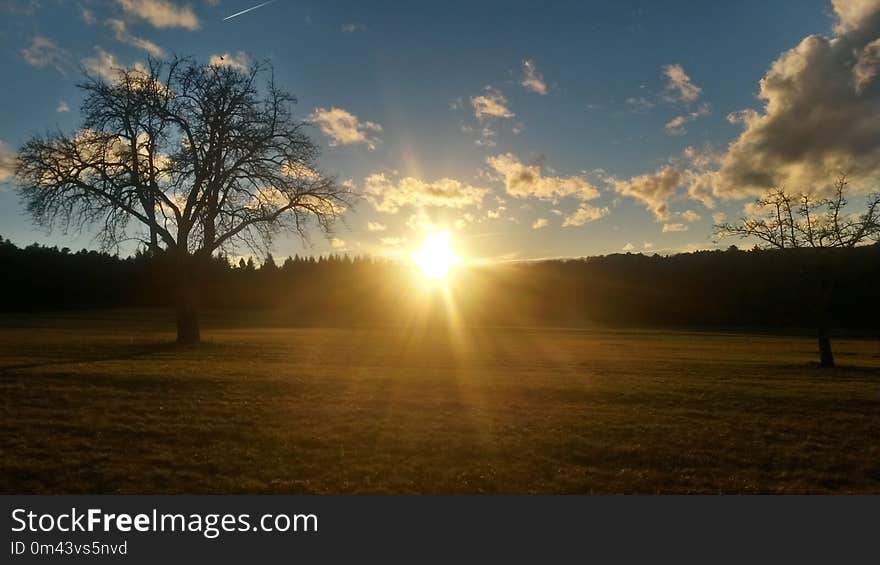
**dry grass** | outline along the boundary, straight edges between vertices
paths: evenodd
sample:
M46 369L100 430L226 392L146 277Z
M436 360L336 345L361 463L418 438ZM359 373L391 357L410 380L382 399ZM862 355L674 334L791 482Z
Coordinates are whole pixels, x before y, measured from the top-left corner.
M685 333L505 329L485 330L320 329L260 328L216 320L206 326L207 345L192 350L169 346L168 321L130 314L120 315L5 318L0 321L0 394L4 400L0 428L0 492L14 493L376 493L880 492L880 345L875 341L837 340L840 368L830 372L813 367L814 342L807 338Z

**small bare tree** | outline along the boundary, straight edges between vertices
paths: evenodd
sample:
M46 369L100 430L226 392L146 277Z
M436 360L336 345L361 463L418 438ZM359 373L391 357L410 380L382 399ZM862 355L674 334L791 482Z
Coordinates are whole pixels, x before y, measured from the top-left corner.
M808 194L795 196L779 188L773 189L764 197L757 199L751 211L736 223L725 223L714 226L718 236L733 236L757 240L761 247L775 249L804 249L812 251L812 256L817 257L819 289L814 305L817 319L820 365L824 367L834 367L834 360L829 333L831 300L835 281L835 265L829 250L836 248L846 248L880 240L880 193L873 194L868 198L866 210L860 214L847 214L845 208L847 204L846 191L848 183L846 175L842 175L835 180L833 195L827 198L816 198Z
M180 343L197 343L200 339L197 304L199 270L214 253L243 246L263 255L274 235L285 230L306 238L310 223L327 232L349 201L350 192L316 167L317 147L305 133L305 123L295 120L290 110L296 99L276 86L270 65L256 64L244 71L230 66L204 65L185 57L117 70L115 80L107 81L89 75L79 87L85 91L82 128L75 134L56 133L31 139L20 149L16 172L24 202L35 221L50 228L59 224L66 230L98 225L101 243L110 249L131 238L140 241L153 253L167 255L174 262L176 275L177 338Z

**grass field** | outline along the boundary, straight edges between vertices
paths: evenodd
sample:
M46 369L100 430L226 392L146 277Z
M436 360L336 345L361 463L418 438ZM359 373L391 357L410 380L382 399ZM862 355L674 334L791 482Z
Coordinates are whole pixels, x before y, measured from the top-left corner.
M5 493L626 493L880 492L880 344L869 340L836 340L839 368L828 372L814 367L815 345L811 338L700 333L526 329L448 330L268 328L216 319L205 322L205 345L191 350L172 347L171 320L155 315L107 313L50 317L28 316L0 318L0 490Z

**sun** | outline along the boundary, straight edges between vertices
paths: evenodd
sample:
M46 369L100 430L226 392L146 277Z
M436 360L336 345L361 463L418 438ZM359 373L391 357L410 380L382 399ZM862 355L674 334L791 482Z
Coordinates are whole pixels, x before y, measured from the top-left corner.
M428 280L441 281L446 280L451 269L462 260L456 253L451 243L450 233L446 232L437 232L427 236L422 246L412 254L413 260Z

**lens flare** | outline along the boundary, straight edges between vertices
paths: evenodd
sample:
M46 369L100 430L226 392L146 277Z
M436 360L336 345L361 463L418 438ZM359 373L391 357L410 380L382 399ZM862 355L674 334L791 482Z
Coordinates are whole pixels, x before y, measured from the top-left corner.
M421 248L412 254L413 260L427 279L437 281L446 280L451 269L460 262L460 258L455 252L448 232L438 232L427 236Z

